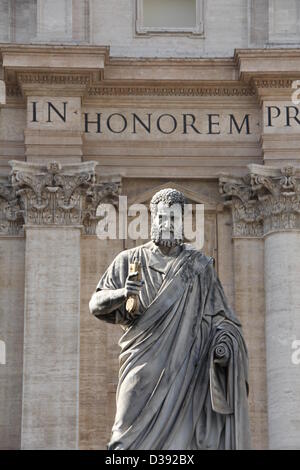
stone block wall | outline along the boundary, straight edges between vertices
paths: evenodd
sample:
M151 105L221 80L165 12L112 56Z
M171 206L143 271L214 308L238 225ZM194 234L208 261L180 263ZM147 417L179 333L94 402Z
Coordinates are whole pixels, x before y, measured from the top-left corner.
M298 0L197 0L204 12L200 15L203 23L203 34L161 32L153 34L139 34L137 23L137 4L140 0L25 0L21 2L14 0L2 0L0 6L0 42L76 44L110 45L112 57L231 57L236 48L259 47L289 47L300 43L300 31L299 27L300 9Z

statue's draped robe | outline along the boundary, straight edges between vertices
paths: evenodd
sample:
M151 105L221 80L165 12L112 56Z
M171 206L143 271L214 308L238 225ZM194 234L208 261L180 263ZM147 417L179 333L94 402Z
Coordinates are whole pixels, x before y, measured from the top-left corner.
M139 247L120 253L100 280L96 290L123 288L129 271L129 263L138 260L142 266L142 277L145 283L140 293L140 315L133 322L129 319L124 306L114 312L98 317L103 320L123 325L125 332L119 342L121 348L119 380L117 392L117 409L109 449L175 449L179 450L198 449L245 449L250 447L247 398L248 385L247 380L248 361L246 348L241 331L241 325L228 305L222 287L213 267L213 260L185 244L176 256L164 257L152 241ZM214 350L219 343L230 351L230 358L226 368L214 362Z

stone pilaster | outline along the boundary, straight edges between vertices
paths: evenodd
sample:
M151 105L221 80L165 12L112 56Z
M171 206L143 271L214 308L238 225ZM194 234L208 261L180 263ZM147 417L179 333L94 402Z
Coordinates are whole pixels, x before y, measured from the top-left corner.
M108 338L114 337L119 331L112 326L106 325L90 315L88 305L92 293L99 280L99 276L103 273L113 258L124 249L123 240L99 240L96 235L96 227L98 222L97 209L101 203L109 203L116 205L118 201L117 197L120 190L120 178L111 178L105 182L93 184L87 192L85 215L83 222L83 235L81 241L81 302L80 335L80 366L79 449L105 449L112 424L114 409L112 404L115 399L115 388L111 383L112 370L115 371L108 353ZM116 338L114 344L118 343Z
M23 449L77 449L79 441L79 423L80 317L81 261L80 246L81 232L92 233L97 221L97 205L101 202L115 196L119 188L118 182L97 182L95 170L96 162L62 165L56 162L51 162L45 165L12 161L11 181L24 219L26 240L25 253L25 305L23 399L21 445Z
M0 339L6 343L6 363L0 365L0 449L20 449L21 432L22 402L23 345L24 315L24 244L23 219L18 197L9 180L5 178L0 184Z
M249 404L252 445L254 449L263 449L268 448L267 411L266 371L265 356L265 321L264 276L264 260L263 256L264 244L262 237L263 233L263 219L251 186L249 176L243 178L225 177L220 177L220 191L225 200L225 205L231 206L232 214L233 258L235 310L242 324L249 354L249 380L250 384L249 399Z
M91 295L101 276L118 253L124 249L122 240L100 240L95 236L82 236L81 245L81 297L80 340L80 385L79 428L79 448L85 450L94 450L105 449L110 435L115 413L115 383L118 373L118 348L116 347L121 331L118 327L101 322L90 314L88 305Z
M256 239L264 238L264 266L266 353L268 410L269 448L276 449L299 448L298 436L300 428L299 412L300 404L299 396L300 384L300 376L292 360L292 342L300 337L300 296L299 292L300 272L300 171L292 167L276 168L249 164L249 174L244 178L237 179L222 177L220 183L223 196L231 201L233 209L233 234L236 239L241 235ZM248 288L245 283L244 289L249 293L255 283L255 273L253 279L248 277ZM256 279L261 275L262 267L257 259ZM256 235L253 230L253 222L260 227ZM252 249L251 257L255 257L259 250ZM245 249L239 253L244 259ZM240 283L239 272L236 284ZM258 328L257 320L253 328ZM242 220L242 232L240 229Z

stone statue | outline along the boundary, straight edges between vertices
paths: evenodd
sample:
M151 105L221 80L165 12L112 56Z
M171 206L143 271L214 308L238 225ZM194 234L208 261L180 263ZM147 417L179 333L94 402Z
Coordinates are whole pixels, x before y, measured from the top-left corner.
M208 257L184 242L183 230L175 232L176 219L165 216L175 204L184 207L184 195L171 188L160 191L153 196L150 206L152 219L151 242L122 252L117 256L101 279L90 301L90 312L101 320L122 325L125 331L119 343L121 350L116 416L108 449L188 450L205 449L246 449L250 447L247 397L248 393L248 358L240 324L227 302L221 285L213 266L213 258ZM126 300L131 296L139 299L137 310L126 307ZM138 271L129 272L133 262L141 265L141 280L137 280Z

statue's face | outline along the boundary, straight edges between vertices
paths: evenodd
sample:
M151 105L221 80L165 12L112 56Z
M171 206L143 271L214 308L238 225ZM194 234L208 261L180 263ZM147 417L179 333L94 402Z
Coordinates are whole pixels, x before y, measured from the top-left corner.
M162 201L157 206L156 214L152 214L151 239L158 245L167 246L171 247L172 246L181 245L183 242L183 240L182 208L180 204L174 204L170 206L165 205Z

